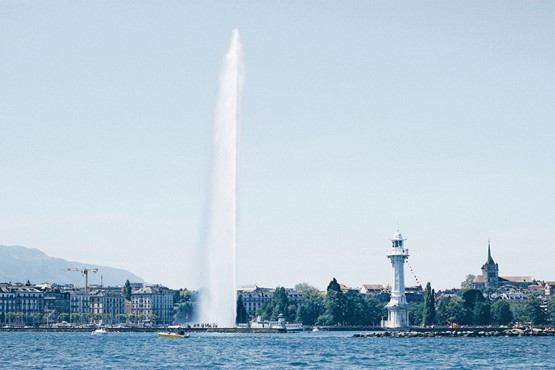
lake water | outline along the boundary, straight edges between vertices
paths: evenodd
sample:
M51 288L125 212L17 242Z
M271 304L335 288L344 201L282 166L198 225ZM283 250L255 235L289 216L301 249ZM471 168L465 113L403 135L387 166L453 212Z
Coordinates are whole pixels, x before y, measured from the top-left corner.
M555 337L435 338L354 338L352 332L313 332L278 334L193 334L187 339L159 339L155 333L110 333L105 336L93 336L88 333L38 333L0 332L0 369L127 369L209 369L218 368L241 369L353 369L376 368L419 369L474 369L479 368L514 369L555 369Z

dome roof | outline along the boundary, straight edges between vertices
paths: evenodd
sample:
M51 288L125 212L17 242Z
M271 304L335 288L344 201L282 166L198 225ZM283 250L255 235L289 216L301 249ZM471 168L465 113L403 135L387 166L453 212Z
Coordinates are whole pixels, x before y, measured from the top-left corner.
M404 240L401 233L400 233L398 229L394 234L391 240Z

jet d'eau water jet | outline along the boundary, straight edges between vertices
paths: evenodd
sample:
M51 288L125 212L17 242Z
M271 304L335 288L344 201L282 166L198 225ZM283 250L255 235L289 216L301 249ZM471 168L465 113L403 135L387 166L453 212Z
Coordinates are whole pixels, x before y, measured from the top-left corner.
M214 323L221 327L235 327L236 288L235 269L236 241L237 175L237 155L239 103L243 78L242 46L240 42L239 32L236 28L232 34L231 46L225 56L219 80L219 93L214 122L214 143L212 177L212 192L210 200L208 228L203 253L202 285L200 301L200 313L199 320L203 323Z

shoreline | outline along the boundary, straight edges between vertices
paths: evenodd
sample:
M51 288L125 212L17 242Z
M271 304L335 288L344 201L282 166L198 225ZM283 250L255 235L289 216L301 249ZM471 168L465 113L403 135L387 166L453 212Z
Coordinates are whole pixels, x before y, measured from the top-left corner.
M203 328L197 327L178 327L186 333L283 333L287 332L292 333L300 331L290 331L280 328L254 328L244 327L222 328L207 327ZM97 327L44 327L36 326L34 327L0 327L0 332L8 332L12 331L21 332L92 332ZM383 331L383 328L376 326L318 326L319 331L354 331L352 332L363 331L368 332ZM167 331L169 327L112 327L108 326L104 328L109 332L158 332ZM302 332L311 332L315 326L306 325Z
M285 329L269 328L181 328L178 330L182 330L187 333L285 333ZM64 328L29 327L27 328L21 327L12 327L8 328L0 328L0 332L91 332L95 330L95 328L74 328L70 327ZM168 327L146 328L115 328L105 327L106 331L110 332L120 332L124 333L135 332L149 332L154 333L167 331Z

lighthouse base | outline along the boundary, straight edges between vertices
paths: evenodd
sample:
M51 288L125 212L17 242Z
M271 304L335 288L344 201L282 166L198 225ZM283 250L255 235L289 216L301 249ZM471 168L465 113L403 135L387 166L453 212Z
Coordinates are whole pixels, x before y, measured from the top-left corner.
M388 311L388 317L387 321L383 321L382 324L383 327L389 329L405 330L409 327L408 306L402 305L403 306L397 305L393 306L387 305L386 307Z

